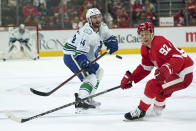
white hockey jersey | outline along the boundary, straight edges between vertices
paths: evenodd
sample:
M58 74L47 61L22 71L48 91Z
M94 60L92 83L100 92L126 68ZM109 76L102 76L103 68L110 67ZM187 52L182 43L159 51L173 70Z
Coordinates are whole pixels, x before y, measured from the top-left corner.
M17 28L13 30L10 32L10 39L24 40L30 39L30 34L29 30L25 29L25 30L22 34L19 30L19 28Z
M97 33L93 31L94 30L90 27L89 23L86 23L83 27L79 29L73 37L74 38L69 39L66 43L64 47L64 54L70 54L74 55L81 54L85 54L90 61L94 60L98 55L102 47L103 43L103 41L107 39L112 36L112 35L108 27L105 23L102 22L98 32Z

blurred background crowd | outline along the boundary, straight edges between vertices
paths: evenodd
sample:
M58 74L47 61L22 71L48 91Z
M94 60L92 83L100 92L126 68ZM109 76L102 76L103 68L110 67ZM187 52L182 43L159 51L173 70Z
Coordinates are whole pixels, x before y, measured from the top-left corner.
M22 23L26 25L38 25L39 29L77 29L84 25L86 21L85 16L87 10L94 7L99 9L102 13L103 19L105 23L107 23L110 28L120 28L135 27L139 24L144 21L148 21L152 22L156 26L160 26L160 17L172 17L174 20L174 26L183 26L196 25L196 0L0 0L0 25L18 25Z

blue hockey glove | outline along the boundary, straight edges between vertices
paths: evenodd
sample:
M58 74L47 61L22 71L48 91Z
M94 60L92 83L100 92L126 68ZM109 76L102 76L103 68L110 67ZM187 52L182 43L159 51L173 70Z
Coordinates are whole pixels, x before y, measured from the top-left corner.
M90 61L88 60L86 55L82 54L80 56L79 54L76 58L76 60L82 68L86 68L85 72L88 72L90 74L94 73L95 74L99 67L99 64L98 63L90 64Z
M118 39L117 41L116 37L112 36L111 37L104 41L105 46L106 44L107 50L110 50L109 53L112 54L118 50Z
M23 43L28 43L29 39L24 39L26 40L22 40Z
M17 39L15 38L10 38L10 43L14 43Z

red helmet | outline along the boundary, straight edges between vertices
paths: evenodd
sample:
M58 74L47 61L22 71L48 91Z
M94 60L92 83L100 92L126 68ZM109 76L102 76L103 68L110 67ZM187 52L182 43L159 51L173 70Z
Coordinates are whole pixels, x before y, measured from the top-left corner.
M149 22L146 22L142 23L139 25L137 31L139 35L141 31L148 30L152 33L154 32L154 26Z

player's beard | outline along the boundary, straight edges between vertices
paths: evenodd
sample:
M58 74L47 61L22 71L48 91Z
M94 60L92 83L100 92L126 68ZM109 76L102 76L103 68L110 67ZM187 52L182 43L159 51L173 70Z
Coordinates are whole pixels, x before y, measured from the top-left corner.
M101 22L95 22L97 23L92 23L93 28L99 28L101 26Z

